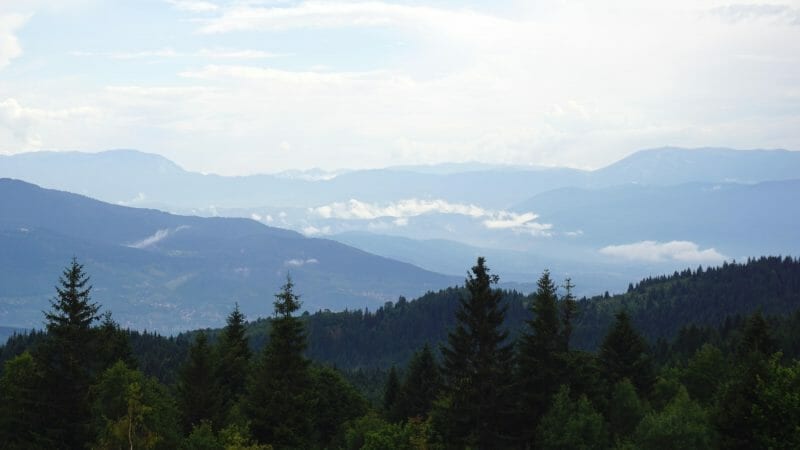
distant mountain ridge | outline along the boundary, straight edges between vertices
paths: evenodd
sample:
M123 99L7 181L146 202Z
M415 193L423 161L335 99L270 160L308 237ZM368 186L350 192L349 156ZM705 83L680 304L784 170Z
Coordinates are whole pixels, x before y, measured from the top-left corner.
M782 150L764 150L752 151L708 148L688 150L668 147L637 152L609 166L593 171L559 168L511 170L507 167L464 165L462 170L453 168L459 165L443 165L440 169L411 166L381 169L349 171L334 177L311 180L277 175L256 175L237 177L207 175L186 171L164 157L131 150L118 150L95 153L63 152L35 152L0 157L0 177L18 178L47 187L89 195L107 202L179 210L212 206L239 207L274 206L315 206L353 198L363 201L379 202L410 198L439 198L501 209L521 202L539 193L562 187L579 187L594 188L633 183L644 184L677 184L694 181L713 182L754 182L796 178L800 172L800 153Z
M412 296L460 282L460 278L439 275L413 266L370 254L330 240L307 238L296 232L270 227L248 219L206 218L174 215L158 211L112 205L78 195L45 189L18 180L0 179L0 285L0 324L28 327L38 326L59 273L73 255L78 257L93 277L96 298L113 312L123 325L165 331L181 330L215 323L225 316L236 300L249 314L262 313L289 272L295 280L307 310L378 305L402 295Z

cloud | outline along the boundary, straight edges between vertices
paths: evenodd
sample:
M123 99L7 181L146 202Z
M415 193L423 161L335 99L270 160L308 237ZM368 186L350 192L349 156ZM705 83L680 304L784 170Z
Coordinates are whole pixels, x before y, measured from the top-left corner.
M328 226L324 226L321 228L316 227L312 225L310 225L302 228L301 232L307 236L311 236L326 235L331 234L331 228Z
M713 16L719 17L726 22L735 24L736 23L760 20L765 20L792 25L800 25L800 9L786 5L778 4L734 4L719 6L711 9L709 13Z
M430 213L455 214L469 216L475 218L486 216L490 213L484 209L474 205L451 203L444 200L431 200L409 199L399 201L382 206L352 199L347 202L336 202L326 205L309 209L313 213L324 218L333 218L349 220L370 220L383 217L402 218L412 217Z
M166 0L166 2L173 6L177 10L195 13L205 13L217 11L220 7L216 4L208 1L192 0Z
M488 31L487 24L495 31L495 24L505 22L501 19L467 10L451 10L421 6L404 5L384 2L375 2L308 1L287 6L269 7L248 5L228 8L219 16L206 20L200 31L206 33L225 33L250 30L279 31L302 28L383 27L389 26L428 27L435 29L449 28L463 24L473 27L473 33L480 35L482 31Z
M78 107L50 110L38 108L32 108L21 105L15 98L8 98L0 102L0 127L9 130L17 143L22 143L26 149L35 149L41 147L44 142L39 130L55 123L68 122L77 118L85 119L98 117L99 111L92 107Z
M0 14L0 70L8 65L12 59L19 57L22 53L22 49L15 34L18 30L26 24L30 16L21 14Z
M482 224L489 229L505 229L517 232L523 232L538 236L549 236L552 225L537 222L538 215L531 212L521 214L507 211L495 211L486 209L470 204L452 203L445 200L406 199L382 205L363 202L352 199L347 202L337 202L314 208L310 208L309 212L326 219L361 220L371 220L388 217L394 219L391 223L395 226L406 226L409 218L429 214L456 214L482 220ZM369 224L373 229L390 227L390 223L386 222L374 222Z
M552 224L545 224L537 222L538 215L530 212L521 214L503 211L494 214L492 219L483 220L483 224L489 229L509 229L518 232L525 232L535 236L551 236Z
M615 2L612 9L602 2L465 2L435 2L436 8L415 2L281 1L229 0L210 2L173 1L172 6L190 14L166 14L148 22L151 7L140 10L152 39L142 39L139 52L109 52L130 44L114 34L93 49L106 57L175 62L137 67L137 86L129 86L132 70L125 64L87 65L77 74L75 64L46 51L86 41L95 32L96 13L40 23L53 29L37 29L40 39L64 41L63 45L37 45L22 71L0 83L0 99L14 97L20 104L45 110L63 110L88 103L104 113L87 126L83 117L37 124L19 137L0 135L0 148L19 148L19 142L63 148L113 148L121 145L164 152L189 170L237 175L297 168L361 168L459 161L598 167L614 161L636 149L665 145L800 148L797 68L800 63L800 27L792 26L796 6L736 5L708 12L723 1ZM0 66L20 48L12 32L0 31ZM288 57L275 59L261 50L231 50L214 46L253 46L252 42L269 42L269 50ZM161 49L158 36L173 36L183 49ZM71 25L72 35L59 24L73 24L86 19L85 31ZM196 48L209 47L204 56Z
M140 249L144 249L152 246L172 235L184 229L188 228L188 226L180 226L173 229L161 229L157 230L154 234L134 243L127 245L128 247Z
M320 262L315 258L310 258L308 259L291 259L284 262L284 266L295 267L301 267L305 265L313 264L317 264Z
M701 250L697 244L690 241L672 241L663 243L655 241L642 241L636 243L620 245L614 245L605 247L600 250L602 254L634 261L656 262L673 261L692 263L719 263L728 258L713 248Z
M246 49L206 48L190 52L181 52L168 48L162 49L137 51L133 52L108 52L74 51L69 53L73 56L82 57L102 57L120 60L149 59L184 58L232 59L251 60L273 58L285 55L258 50Z

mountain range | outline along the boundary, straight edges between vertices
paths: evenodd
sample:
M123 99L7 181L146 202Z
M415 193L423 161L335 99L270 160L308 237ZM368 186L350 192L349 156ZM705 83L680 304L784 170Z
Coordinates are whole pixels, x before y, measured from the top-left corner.
M39 326L62 268L75 256L92 276L94 298L112 311L119 322L125 326L169 332L220 323L238 301L245 313L254 316L270 314L274 294L291 274L307 310L353 307L376 307L401 295L412 296L460 282L459 278L440 275L407 264L370 254L328 239L309 238L295 232L267 226L249 219L192 217L108 204L79 195L41 188L18 180L0 179L0 297L0 324L24 327Z
M636 152L609 166L594 170L466 163L330 172L315 170L235 177L191 172L160 156L126 149L94 153L66 152L35 152L0 157L0 175L100 200L42 189L17 181L3 180L0 223L3 265L0 325L36 326L57 273L73 255L87 258L87 267L97 280L97 292L111 299L114 312L136 327L175 330L217 323L235 300L240 302L247 313L268 314L271 296L290 271L300 287L308 310L364 307L464 282L464 274L480 254L509 287L527 291L545 268L558 280L571 277L579 296L623 291L632 280L766 254L800 255L800 152L780 150L684 149L667 147Z

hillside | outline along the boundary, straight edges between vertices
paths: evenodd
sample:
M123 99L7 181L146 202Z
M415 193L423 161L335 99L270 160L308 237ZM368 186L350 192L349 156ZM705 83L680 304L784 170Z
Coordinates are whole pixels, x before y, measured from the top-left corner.
M289 272L302 289L305 308L312 310L323 308L340 309L382 304L401 295L411 296L457 283L459 278L439 275L407 264L376 256L330 240L307 238L294 232L266 226L249 219L199 218L108 204L78 195L44 189L20 181L1 179L0 184L0 268L0 324L33 328L41 323L41 313L52 294L52 286L64 265L76 255L92 275L95 299L113 312L123 326L168 332L218 324L236 300L248 315L268 314L264 309Z

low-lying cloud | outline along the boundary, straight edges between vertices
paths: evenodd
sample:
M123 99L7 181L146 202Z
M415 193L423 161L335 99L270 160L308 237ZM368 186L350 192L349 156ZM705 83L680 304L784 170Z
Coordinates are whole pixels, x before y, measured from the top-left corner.
M173 229L161 229L157 230L154 234L145 238L141 240L128 245L128 247L140 249L148 248L154 245L172 235L184 229L188 228L188 226L180 226Z
M288 267L301 267L305 265L313 264L317 264L320 262L315 258L310 258L308 259L291 259L284 262L284 265Z
M482 220L482 225L489 229L505 229L517 232L525 232L536 236L549 235L553 225L538 222L538 215L532 212L518 213L507 211L498 211L490 210L471 204L453 203L440 199L429 200L421 199L406 199L384 205L362 202L354 199L344 202L336 202L326 205L310 209L311 213L326 219L359 220L373 220L381 218L392 218L395 226L407 226L409 218L429 214L455 214Z
M606 255L634 261L656 262L675 261L694 263L719 263L728 258L713 248L701 249L698 244L690 241L672 241L668 242L648 241L642 241L636 243L608 246L600 249L600 253Z

